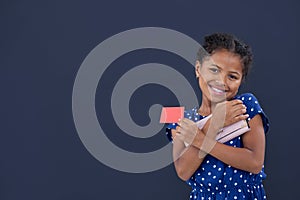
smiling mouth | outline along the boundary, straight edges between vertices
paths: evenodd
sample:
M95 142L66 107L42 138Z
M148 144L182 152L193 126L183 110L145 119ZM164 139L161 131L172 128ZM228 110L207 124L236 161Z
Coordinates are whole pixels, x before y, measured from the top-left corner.
M209 87L213 92L214 94L221 95L225 95L227 91L227 90L215 87L211 85L209 85Z

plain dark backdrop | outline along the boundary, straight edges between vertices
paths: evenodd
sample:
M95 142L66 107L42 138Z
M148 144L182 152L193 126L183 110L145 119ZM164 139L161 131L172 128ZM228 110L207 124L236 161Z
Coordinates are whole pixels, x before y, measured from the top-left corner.
M128 29L151 26L170 28L181 32L200 42L204 35L214 32L228 32L233 33L251 45L255 55L254 67L247 83L242 87L242 91L252 92L256 95L271 121L271 129L267 136L267 146L265 168L268 175L265 186L269 199L275 200L288 199L300 199L298 188L299 174L299 130L298 126L300 73L299 64L299 28L300 10L299 2L295 0L277 1L240 1L236 0L220 1L185 0L114 1L82 1L0 0L0 7L1 128L0 151L0 200L57 200L70 199L74 200L89 199L168 199L177 200L188 199L190 188L176 176L172 165L151 173L135 174L120 172L105 166L88 153L77 135L72 116L72 88L76 74L82 62L91 50L101 42L113 35ZM165 144L164 131L151 140L133 140L117 130L109 112L109 96L117 78L135 65L150 62L164 63L182 71L194 87L197 87L192 68L183 71L181 66L188 64L171 54L157 50L141 50L122 56L112 64L99 84L96 99L97 110L108 117L98 120L109 130L115 130L110 139L123 148L133 151L147 151ZM175 105L174 95L165 88L155 85L148 85L139 89L132 98L131 109L134 120L142 125L147 123L145 107L158 102Z

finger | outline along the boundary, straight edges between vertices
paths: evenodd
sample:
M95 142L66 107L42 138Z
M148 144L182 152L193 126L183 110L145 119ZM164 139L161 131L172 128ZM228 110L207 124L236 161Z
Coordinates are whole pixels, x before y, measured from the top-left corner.
M233 105L228 105L228 109L227 107L228 111L234 111L235 112L237 110L241 110L246 109L246 106L243 104L237 104Z
M182 134L183 130L181 127L177 126L175 132L181 134Z
M191 120L186 118L183 118L182 121L182 123L189 125L193 124L196 123Z
M176 124L180 125L178 126L181 127L183 126L183 121L184 117L183 119L179 120L180 121Z
M234 104L236 105L232 105L230 106L234 109L240 109L245 108L247 107L243 104Z
M233 105L243 104L243 101L238 99L234 99L236 100L232 100L230 101L231 105L232 105L235 106Z
M185 120L182 120L180 124L180 127L183 129L187 129L192 126L193 126L194 122L190 122Z
M187 137L188 137L187 131L186 131L182 129L181 128L180 133L181 135L186 138Z
M179 124L181 127L183 123L185 123L194 122L192 121L191 120L186 118L183 118L179 120L177 124Z
M184 136L178 133L176 133L176 138L180 139L178 140L184 141Z
M249 118L249 115L247 114L243 115L240 115L233 118L231 123L229 124L232 124L242 120L247 120L245 119Z
M176 137L179 137L179 139L185 142L190 143L193 139L195 137L192 137L188 134L184 133L186 132L180 132L182 133L178 133L177 132Z
M178 124L179 125L175 128L179 131L182 132L182 130L187 128L186 122L185 124L182 119Z
M230 114L234 117L241 115L246 113L247 110L246 109L244 106L239 106L239 108L235 108L233 111L232 110Z
M244 120L248 119L249 118L249 114L243 114L245 115L241 115L236 117L237 119L237 121Z
M178 126L181 126L181 123L182 119L177 122Z

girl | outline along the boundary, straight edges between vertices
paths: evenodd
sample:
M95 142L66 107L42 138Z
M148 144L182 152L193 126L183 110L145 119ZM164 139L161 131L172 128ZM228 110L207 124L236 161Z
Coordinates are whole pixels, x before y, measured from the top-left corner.
M179 177L187 183L193 188L189 198L198 200L203 199L249 199L253 200L266 199L265 192L261 181L266 177L264 171L265 135L269 126L267 118L254 95L249 93L237 95L240 85L247 75L252 62L252 54L249 47L232 35L219 33L206 36L203 46L208 55L199 50L196 65L196 74L202 94L202 101L200 107L196 107L191 110L185 111L185 118L181 120L178 124L170 124L167 128L167 134L173 141L173 153L175 169ZM232 124L241 120L247 120L251 130L223 144L215 141L215 136L222 127ZM202 119L212 113L212 116L201 130L198 128L195 122Z

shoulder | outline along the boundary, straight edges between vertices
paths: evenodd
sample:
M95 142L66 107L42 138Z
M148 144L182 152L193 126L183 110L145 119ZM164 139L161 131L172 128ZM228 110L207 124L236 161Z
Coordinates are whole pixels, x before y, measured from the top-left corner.
M257 104L258 103L257 100L256 96L254 94L250 93L242 93L244 94L240 94L235 97L235 99L239 99L243 101L244 103L251 102L255 102L255 100Z
M261 115L265 131L266 133L269 129L269 120L267 116L263 110L257 98L254 94L250 93L246 93L235 96L235 99L239 99L243 101L243 103L247 108L247 114L249 114L249 116L248 121L258 114L260 114Z
M203 117L199 115L198 111L199 107L197 106L193 107L195 108L185 110L184 113L184 118L187 118L191 120L196 122L197 121L201 119Z
M262 112L263 111L259 103L257 98L253 95L255 94L249 93L243 93L245 94L238 95L234 98L237 99L239 99L243 101L243 103L247 108L247 112L250 116L255 113L254 111L256 111L258 113Z

